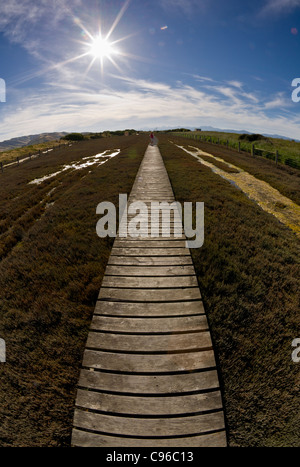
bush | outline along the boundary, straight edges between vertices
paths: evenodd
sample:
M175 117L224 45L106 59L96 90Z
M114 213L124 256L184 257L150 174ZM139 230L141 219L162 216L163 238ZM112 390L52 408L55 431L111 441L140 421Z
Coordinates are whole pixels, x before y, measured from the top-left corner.
M62 139L73 141L80 141L85 139L83 134L79 133L71 133L67 135L63 138Z
M242 134L239 136L239 140L244 140L249 142L253 142L259 140L266 140L267 138L260 134Z

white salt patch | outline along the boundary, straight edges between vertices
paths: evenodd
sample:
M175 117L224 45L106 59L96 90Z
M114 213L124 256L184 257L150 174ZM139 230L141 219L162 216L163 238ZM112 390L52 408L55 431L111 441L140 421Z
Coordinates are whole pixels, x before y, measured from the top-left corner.
M106 151L96 155L83 158L82 161L84 160L87 162L76 161L68 165L63 166L61 170L56 172L37 179L31 181L29 184L39 184L64 172L71 169L75 170L79 170L96 164L101 165L108 161L110 158L114 157L120 153L120 149L116 149L112 154L105 154L110 151ZM99 162L100 159L106 159Z

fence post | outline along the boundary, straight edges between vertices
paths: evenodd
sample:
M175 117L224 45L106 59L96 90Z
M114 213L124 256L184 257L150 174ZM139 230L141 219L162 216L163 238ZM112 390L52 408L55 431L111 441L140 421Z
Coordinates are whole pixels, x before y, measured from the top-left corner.
M276 150L276 164L278 164L278 150Z
M17 160L19 166L19 157L17 157Z
M0 164L1 168L1 172L3 173L3 163L1 162Z
M240 153L241 148L241 144L239 140L238 145L238 152Z
M255 149L254 144L252 144L251 149L251 154L254 158Z

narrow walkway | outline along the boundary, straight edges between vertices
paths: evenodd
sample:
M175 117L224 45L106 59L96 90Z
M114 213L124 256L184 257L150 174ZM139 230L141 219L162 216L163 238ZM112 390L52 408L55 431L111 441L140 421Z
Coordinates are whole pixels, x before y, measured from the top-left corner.
M85 349L78 387L72 437L72 446L99 447L226 447L226 438L223 409L215 360L207 321L189 249L185 247L184 235L180 238L171 237L167 239L160 235L156 238L116 238L100 291ZM151 201L175 201L169 179L158 148L149 146L146 152L127 203L142 201L149 205ZM172 230L176 227L177 221L173 220Z

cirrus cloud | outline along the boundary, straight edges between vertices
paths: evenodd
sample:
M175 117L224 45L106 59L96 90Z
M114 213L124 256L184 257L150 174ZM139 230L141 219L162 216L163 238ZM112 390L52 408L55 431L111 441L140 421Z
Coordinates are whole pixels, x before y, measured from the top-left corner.
M284 12L290 12L296 8L300 7L300 0L267 0L261 11L262 16L263 15L269 14L271 13L276 14Z

